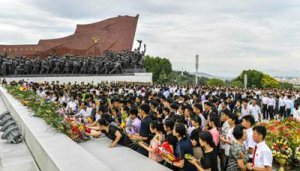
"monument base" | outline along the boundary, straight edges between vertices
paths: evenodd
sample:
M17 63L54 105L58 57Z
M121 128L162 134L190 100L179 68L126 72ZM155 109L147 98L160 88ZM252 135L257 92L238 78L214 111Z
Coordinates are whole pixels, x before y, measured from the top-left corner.
M100 83L104 81L105 82L137 82L152 83L152 73L134 73L132 74L111 75L40 75L36 76L32 75L28 76L29 75L14 76L0 77L0 79L6 79L7 82L23 80L27 81L38 82L43 82L48 81L46 82L58 81L61 83L70 83L74 84L75 82L80 83L82 82L87 83L91 83L93 82L95 84Z

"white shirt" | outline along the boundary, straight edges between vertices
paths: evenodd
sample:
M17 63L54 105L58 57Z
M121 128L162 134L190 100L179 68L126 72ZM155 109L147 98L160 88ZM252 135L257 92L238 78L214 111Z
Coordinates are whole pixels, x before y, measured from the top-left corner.
M168 98L170 94L170 92L168 91L166 91L162 94L166 97L164 98Z
M253 131L252 126L250 129L249 127L246 131L247 135L247 138L244 142L244 144L247 150L250 148L254 149L256 144L253 139ZM249 157L252 158L252 155L254 154L249 154Z
M81 115L85 118L91 116L92 108L87 107L86 110L83 109L82 108L78 114L79 115Z
M297 109L299 110L294 109L293 113L293 117L297 120L300 121L300 108Z
M287 109L291 109L291 108L293 104L292 100L291 99L287 99L286 101L285 99L285 108Z
M59 98L60 105L61 104L66 103L71 99L69 97L64 95L63 97Z
M273 98L269 98L267 102L269 102L267 104L268 106L272 106L275 107L276 105L276 100Z
M67 104L66 110L67 109L71 108L73 112L75 110L77 105L75 101L69 101Z
M206 125L206 121L205 117L201 114L199 114L199 116L201 119L201 126L203 129Z
M261 110L259 106L257 105L253 106L253 104L250 108L250 113L254 118L256 122L259 121L259 114L261 114Z
M229 126L228 121L225 121L223 124L222 128L221 129L221 134L225 137L227 133L229 128L230 128L230 124ZM222 143L221 141L220 147L221 145L221 149L225 149L228 144Z
M279 98L279 107L285 106L285 100L283 98Z
M188 136L190 136L192 132L195 128L192 126L191 126L187 128L187 132Z
M40 97L45 98L46 96L46 91L42 91L40 94Z
M257 147L254 160L254 167L263 167L268 166L272 167L272 163L273 159L272 153L270 149L266 144L265 141L263 141L259 143L258 142Z
M268 99L270 98L267 97L262 97L262 102L265 106L268 102Z
M226 139L232 142L236 140L233 135L233 131L234 127L230 128L229 127L227 134L226 135ZM230 148L231 145L229 144L228 143L226 147L225 145L225 155L228 156L229 156Z
M98 114L95 115L95 120L97 121L101 119L101 116Z
M249 108L248 104L246 108L243 104L241 111L241 115L240 118L241 118L246 115L249 115L250 113L250 106Z

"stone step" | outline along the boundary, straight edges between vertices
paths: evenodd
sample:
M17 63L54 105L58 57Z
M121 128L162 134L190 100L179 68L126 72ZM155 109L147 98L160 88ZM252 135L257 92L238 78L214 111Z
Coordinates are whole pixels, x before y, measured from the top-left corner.
M15 171L19 170L26 171L39 171L39 169L36 164L25 142L24 142L17 144L10 144L6 142L6 140L1 139L3 132L0 132L0 171ZM7 109L2 100L0 96L0 114L6 111L7 111Z
M9 144L4 141L0 141L0 163L1 171L14 171L18 170L27 171L37 171L39 170L35 163L35 162L25 144L26 143L14 144Z

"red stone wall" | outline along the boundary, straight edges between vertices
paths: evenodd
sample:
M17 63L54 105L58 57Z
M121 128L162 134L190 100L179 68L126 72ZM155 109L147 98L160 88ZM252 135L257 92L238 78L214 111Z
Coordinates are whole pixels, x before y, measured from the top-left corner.
M59 55L69 54L90 55L94 56L98 55L102 55L104 51L110 50L118 52L124 50L131 50L133 44L138 18L138 16L134 17L128 16L117 16L119 17L112 18L98 22L90 24L82 25L77 25L75 32L71 35L62 38L45 40L40 40L37 45L0 45L0 53L6 53L11 56L20 55L30 57L36 56L45 57L51 53L55 53Z

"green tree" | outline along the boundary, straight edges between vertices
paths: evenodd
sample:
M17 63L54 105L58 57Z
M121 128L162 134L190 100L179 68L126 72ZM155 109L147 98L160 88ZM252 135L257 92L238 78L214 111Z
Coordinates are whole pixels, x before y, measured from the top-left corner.
M169 77L163 69L162 71L159 75L159 78L155 81L158 83L168 83L169 81Z
M198 84L202 86L207 85L207 83L210 79L206 77L200 76L202 77L198 77Z
M223 80L215 78L213 78L209 80L207 82L208 87L209 86L219 86L217 87L225 86L225 82Z
M244 75L247 74L247 86L250 87L256 87L261 88L262 86L262 79L264 75L262 72L254 70L244 70L237 78L232 81L239 81L243 83L244 81Z
M231 82L230 86L235 86L240 87L240 84L243 84L244 80L244 75L247 74L247 77L248 87L267 88L274 88L291 89L295 87L292 84L284 82L280 82L278 81L274 78L269 75L263 73L259 71L253 70L244 70L240 75Z
M156 82L159 80L161 72L167 75L168 76L172 71L172 66L169 60L165 58L156 57L152 57L147 55L144 60L144 65L147 72L152 72L153 76L153 81ZM161 77L162 79L162 76Z
M240 81L233 81L229 83L230 88L231 87L235 87L242 88L244 87L244 84Z
M279 88L279 82L275 79L272 77L268 75L264 75L262 79L261 85L262 83L262 88Z
M290 83L286 82L279 82L279 85L281 89L293 89L294 87L294 85Z

